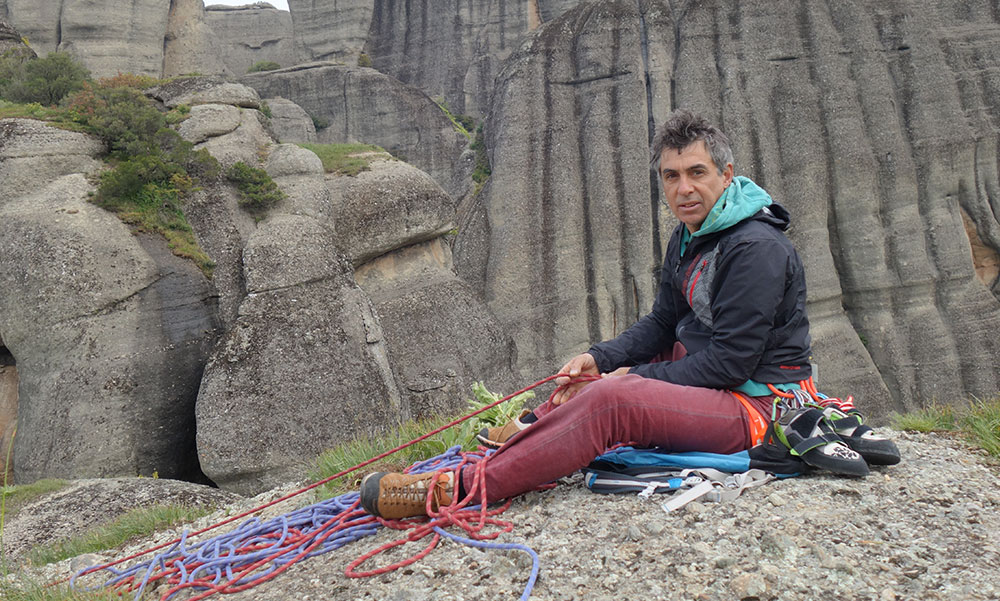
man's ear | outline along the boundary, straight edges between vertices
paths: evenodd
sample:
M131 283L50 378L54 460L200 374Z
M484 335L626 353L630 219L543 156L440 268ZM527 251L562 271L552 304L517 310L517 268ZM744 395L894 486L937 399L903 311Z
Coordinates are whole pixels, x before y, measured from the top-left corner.
M723 176L726 187L732 183L734 176L734 167L732 163L728 163L723 171Z

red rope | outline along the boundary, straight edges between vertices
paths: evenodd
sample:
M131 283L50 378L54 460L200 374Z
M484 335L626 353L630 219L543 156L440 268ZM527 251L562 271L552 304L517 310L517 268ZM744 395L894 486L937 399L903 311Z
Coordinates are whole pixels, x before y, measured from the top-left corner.
M242 519L316 488L420 442L486 411L512 398L560 377L570 378L567 374L557 374L545 378L421 436L354 466L274 500L189 534L189 539ZM505 528L509 524L488 517L501 513L509 504L498 510L486 511L484 461L478 461L475 484L459 505L453 509L447 508L432 514L428 505L428 514L433 518L443 518L447 523L458 525L467 524L469 511L461 511L478 489L482 500L479 523L472 529L477 533L488 524L495 524ZM82 576L119 565L181 542L183 538L177 538L120 559L87 569L78 575ZM210 590L192 599L200 599L216 592L233 592L250 587L246 585L230 588L226 585L214 585L207 583ZM335 532L336 528L328 532L322 531L322 535L294 558L301 558ZM558 387L550 397L550 401L557 392L572 383L600 379L600 376L581 375ZM253 586L267 580L283 571L294 562L290 562L266 576L254 581ZM435 534L435 538L425 551L410 562L416 561L431 551L440 537ZM407 522L395 523L379 519L384 525L394 528ZM241 576L259 567L256 563L240 572ZM70 576L49 584L54 585L71 580ZM503 529L491 535L482 535L494 538L504 531L511 531ZM357 561L348 566L349 571L364 561ZM167 570L157 578L168 577ZM291 548L285 548L280 554L290 552ZM426 532L422 534L413 540L426 536ZM378 553L366 554L364 559ZM408 542L409 538L397 544ZM426 529L431 531L432 525Z

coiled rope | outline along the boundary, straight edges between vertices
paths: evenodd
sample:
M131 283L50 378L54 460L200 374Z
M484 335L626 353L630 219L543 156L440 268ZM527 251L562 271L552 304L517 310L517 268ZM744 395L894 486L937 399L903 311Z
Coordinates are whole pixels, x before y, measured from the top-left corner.
M528 598L538 575L539 561L536 553L525 545L485 542L513 529L513 524L493 518L509 508L510 500L498 509L487 509L484 468L491 453L462 453L457 445L440 456L415 464L406 471L413 473L434 472L432 484L446 472L467 467L474 470L473 482L465 497L448 506L432 511L428 497L426 518L387 520L371 516L361 510L358 492L348 493L280 516L264 523L254 516L232 531L195 544L190 541L197 536L247 517L346 475L465 421L514 397L566 374L558 374L543 379L417 438L350 468L272 501L212 525L113 562L83 569L69 579L73 587L81 577L99 572L109 572L110 578L100 586L134 593L137 601L152 582L165 581L171 588L160 597L165 601L184 589L193 588L203 590L190 601L200 600L217 593L232 593L246 590L274 578L300 560L323 554L375 533L379 525L411 532L404 538L384 545L363 555L349 564L345 571L348 577L363 577L386 573L418 561L432 551L443 536L463 543L490 549L515 549L527 552L532 559L532 570L521 600ZM382 552L431 535L431 540L423 550L406 559L384 567L358 573L355 569ZM555 389L553 396L570 383L598 380L600 376L582 375ZM115 567L158 551L152 559L123 569ZM470 536L462 537L446 532L446 526L459 526ZM495 526L496 530L484 533L485 526Z

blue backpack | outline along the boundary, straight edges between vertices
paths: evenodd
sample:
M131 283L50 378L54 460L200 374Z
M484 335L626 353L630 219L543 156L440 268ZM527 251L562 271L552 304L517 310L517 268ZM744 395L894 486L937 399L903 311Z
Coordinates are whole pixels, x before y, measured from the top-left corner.
M673 511L696 499L718 502L737 498L745 489L764 484L774 479L796 476L806 471L808 467L786 447L774 442L769 429L764 442L744 451L731 454L696 452L673 453L660 449L638 449L626 446L611 450L598 457L582 470L586 486L593 492L602 494L621 493L636 493L647 498L659 493L678 493L662 504L666 511Z

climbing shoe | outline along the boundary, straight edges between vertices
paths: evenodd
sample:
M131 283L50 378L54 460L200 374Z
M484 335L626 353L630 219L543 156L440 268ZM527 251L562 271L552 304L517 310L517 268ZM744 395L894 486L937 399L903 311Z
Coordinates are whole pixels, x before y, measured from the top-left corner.
M860 454L848 447L828 423L822 411L816 408L803 407L785 413L774 424L774 434L794 455L799 457L808 465L843 475L863 477L869 473L868 465Z
M378 472L370 474L363 479L360 488L360 501L363 508L372 515L388 519L399 519L416 516L427 515L427 500L430 495L431 511L437 511L439 507L450 505L454 496L453 492L454 472L449 471L442 473L431 489L435 472L416 474L409 474Z
M490 428L484 428L478 433L476 437L484 446L495 449L499 448L517 433L528 427L532 422L525 423L521 420L532 413L529 409L524 409L519 416L519 417L502 426Z
M900 454L898 448L892 440L876 434L871 427L865 424L863 416L857 411L844 411L835 407L826 407L823 411L824 417L828 423L848 447L860 454L869 465L894 465L900 462Z

